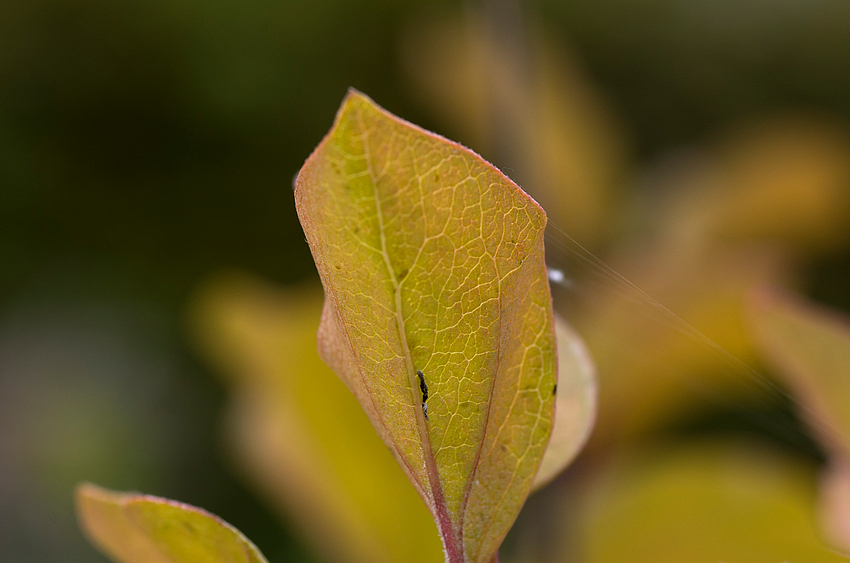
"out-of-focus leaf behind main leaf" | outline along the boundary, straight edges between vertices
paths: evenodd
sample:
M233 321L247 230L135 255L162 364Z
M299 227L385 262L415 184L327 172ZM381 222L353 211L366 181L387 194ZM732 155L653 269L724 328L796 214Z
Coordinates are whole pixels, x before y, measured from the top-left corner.
M556 401L556 416L550 440L534 482L535 491L544 486L565 469L573 460L588 439L595 420L596 412L597 385L595 368L585 344L573 328L561 316L555 315L558 357L558 389Z
M657 429L696 408L705 408L706 398L733 397L739 401L757 391L752 381L731 369L728 361L697 337L682 333L689 323L735 357L747 363L753 355L742 313L745 296L752 288L785 277L785 263L781 256L746 247L715 248L708 247L692 253L667 251L661 248L648 248L645 253L637 251L611 259L613 268L641 290L618 294L601 285L588 290L589 297L574 315L574 323L591 350L599 373L599 415L589 448L613 444ZM682 318L686 323L641 300L637 306L627 298L642 299L642 290Z
M750 318L761 350L766 358L775 365L793 390L803 414L828 450L830 461L821 482L821 512L826 530L832 541L846 549L850 549L850 319L798 297L775 291L756 293L751 302Z
M234 396L228 415L229 437L243 467L262 493L288 520L296 524L317 552L333 563L433 563L441 559L442 549L431 516L377 435L354 397L317 354L315 336L323 301L319 288L280 288L245 275L229 274L208 281L195 297L191 318L193 332L201 351L228 381Z
M449 562L491 560L527 496L549 438L553 419L556 366L554 324L543 250L543 231L547 220L541 208L506 177L471 151L394 117L357 92L348 93L332 129L304 165L296 182L296 206L327 295L318 342L324 359L348 385L430 509L438 525ZM421 389L428 388L427 417Z
M819 490L820 516L825 536L832 542L846 551L850 552L850 464L845 460L833 460L825 470L821 477Z
M78 487L76 496L79 521L93 543L118 563L268 563L257 548L237 530L217 517L201 509L166 499L133 493L117 493L87 483Z
M584 510L579 517L579 537L573 542L580 545L584 563L679 563L683 562L766 563L784 562L833 563L847 562L847 556L837 552L820 539L814 516L813 471L797 459L764 449L753 443L727 443L719 441L699 443L651 455L645 447L640 456L623 456L612 470L599 473L594 484L585 487ZM557 556L551 562L568 560Z
M806 411L813 428L829 447L850 459L850 321L830 311L784 293L775 292L761 292L753 299L750 317L764 355L779 368L781 373L791 384Z

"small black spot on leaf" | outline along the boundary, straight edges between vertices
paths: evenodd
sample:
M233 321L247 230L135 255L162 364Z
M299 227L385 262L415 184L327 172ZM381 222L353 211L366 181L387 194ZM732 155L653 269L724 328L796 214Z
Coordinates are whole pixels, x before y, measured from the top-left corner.
M426 385L423 372L420 370L416 370L419 379L421 394L422 392L422 408L425 420L429 420L427 405L426 403L429 395L427 385Z

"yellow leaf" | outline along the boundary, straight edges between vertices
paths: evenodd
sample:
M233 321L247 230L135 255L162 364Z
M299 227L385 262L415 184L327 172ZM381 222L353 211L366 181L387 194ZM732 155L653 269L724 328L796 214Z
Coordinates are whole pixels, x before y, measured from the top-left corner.
M591 487L579 519L581 531L578 540L586 563L679 563L683 562L768 563L803 561L810 563L847 561L847 556L836 552L820 540L814 516L813 471L793 460L750 444L707 443L656 455L621 459L616 471L598 476L600 481Z
M684 160L675 166L662 167L655 173L657 190L668 195L647 208L648 216L642 219L671 244L690 247L690 252L703 245L754 242L769 243L804 256L845 247L850 239L850 189L850 135L833 124L808 117L776 117L742 126L717 143L702 150L699 159Z
M93 543L118 563L267 563L265 559L256 547L237 530L217 517L201 509L166 499L134 493L118 493L89 484L82 484L77 488L76 499L79 521Z
M829 450L830 461L821 480L820 497L820 510L826 532L835 544L850 550L850 448L850 319L795 296L775 291L764 291L754 296L751 303L751 321L763 354L768 361L772 362L791 387L800 406L802 415Z
M556 415L549 443L534 482L533 488L537 489L545 485L553 479L571 463L589 436L595 419L597 390L595 368L584 343L579 335L563 318L555 315L558 357L558 390L556 396Z
M748 363L754 356L743 310L747 294L755 287L783 278L786 266L782 258L757 248L735 247L703 248L694 253L671 254L653 246L644 253L633 251L622 259L612 261L612 267L641 289L626 288L620 293L603 286L591 289L584 307L578 310L573 320L592 352L599 375L600 392L598 418L591 442L597 446L645 433L714 401L736 400L764 392L734 358ZM647 301L641 290L663 305ZM716 343L724 352L718 352L712 343Z
M850 464L845 460L833 460L828 466L821 477L819 492L819 503L820 515L824 531L829 541L850 553Z
M850 459L850 321L829 310L790 295L773 291L760 293L752 300L751 321L764 356L774 364L790 383L804 408L804 415L828 446Z
M791 249L813 251L833 250L846 246L850 233L847 227L850 217L850 137L832 121L819 120L808 117L783 117L751 125L729 139L721 151L720 165L724 173L721 185L717 186L712 213L714 234L725 239L757 238L778 240Z
M449 562L482 562L491 560L527 496L549 438L553 419L556 364L554 326L543 248L546 217L541 208L504 175L469 150L390 115L361 94L351 91L343 102L332 129L304 165L296 181L296 207L326 292L319 334L320 354L355 394L382 439L396 457L435 518Z

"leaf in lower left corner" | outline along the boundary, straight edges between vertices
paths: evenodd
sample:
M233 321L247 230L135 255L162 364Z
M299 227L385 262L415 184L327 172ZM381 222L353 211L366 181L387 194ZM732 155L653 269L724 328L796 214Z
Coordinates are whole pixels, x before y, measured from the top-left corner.
M219 518L201 509L171 500L135 493L124 493L112 491L90 484L82 484L76 490L76 502L79 523L93 544L117 563L268 563L260 551L236 529Z

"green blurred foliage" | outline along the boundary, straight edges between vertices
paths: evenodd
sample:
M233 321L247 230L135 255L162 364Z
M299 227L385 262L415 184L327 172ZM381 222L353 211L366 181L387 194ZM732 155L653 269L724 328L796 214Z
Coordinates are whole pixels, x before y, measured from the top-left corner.
M704 208L731 209L725 196L712 195L718 177L733 191L746 183L749 146L742 129L792 113L846 135L850 116L850 7L845 0L811 0L807 2L635 0L504 2L288 0L208 1L0 0L0 561L105 561L84 541L73 520L71 489L78 480L92 480L119 490L138 489L199 505L225 518L256 542L271 562L316 560L242 481L217 432L226 392L191 350L184 332L184 311L194 288L220 269L241 268L283 285L316 277L290 195L292 178L326 130L347 87L355 86L398 115L470 145L532 191L552 179L544 170L549 153L519 154L503 138L512 130L501 121L485 137L436 105L409 71L411 38L419 37L429 20L519 5L520 43L541 51L540 82L512 79L529 87L557 119L531 112L529 123L553 125L551 145L592 150L592 166L571 176L596 187L581 200L599 203L577 233L570 228L570 194L551 200L560 225L662 302L747 360L751 351L735 315L744 286L720 302L696 297L713 279L786 281L825 303L850 312L850 259L839 219L815 223L822 230L777 245L768 227L755 236L740 226L762 225L760 207L739 206L721 222ZM622 442L597 439L595 451L555 484L546 500L563 504L582 477L598 469L609 448L642 447L643 440L692 440L695 434L756 434L813 468L819 463L806 430L790 417L796 400L769 390L742 399L725 391L704 393L702 372L717 369L659 337L651 350L627 341L624 364L610 356L599 361L625 378L652 373L654 360L687 383L659 395L687 394L686 408L665 412L655 427ZM552 524L553 508L538 498L524 514L506 552L535 537L534 550L546 552L544 530L565 537L572 533ZM591 325L609 305L590 268L577 272L579 309ZM829 178L836 143L807 161L815 177ZM627 309L625 324L654 330L670 316L637 318ZM721 227L694 235L693 227L709 215ZM601 401L611 400L602 374ZM743 378L750 392L762 380ZM652 360L628 357L636 348ZM581 127L568 127L574 116L582 116ZM461 97L450 90L445 105Z

